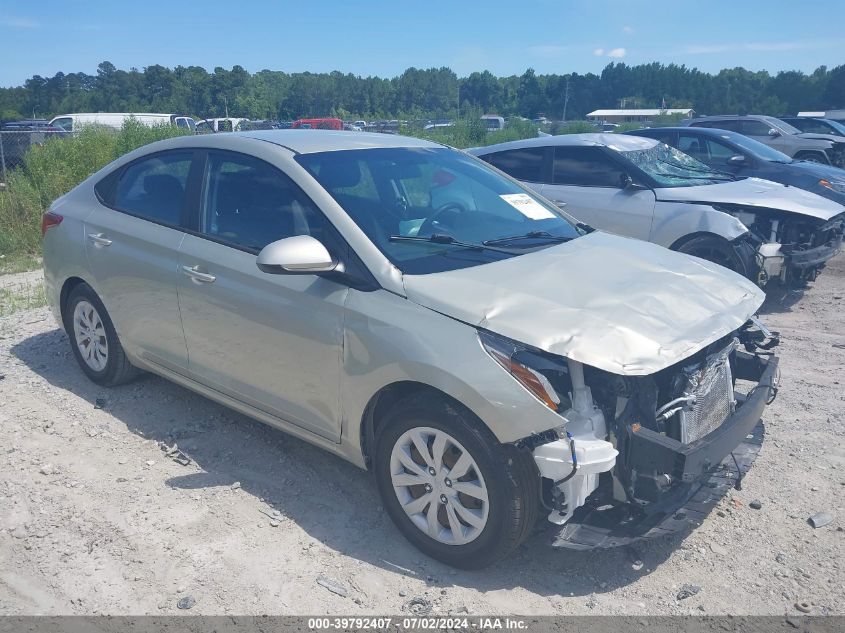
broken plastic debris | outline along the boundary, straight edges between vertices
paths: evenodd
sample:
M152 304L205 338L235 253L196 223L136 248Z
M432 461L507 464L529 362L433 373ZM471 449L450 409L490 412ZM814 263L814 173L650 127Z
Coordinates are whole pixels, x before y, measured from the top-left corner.
M814 528L819 528L827 525L833 521L833 519L831 515L825 512L820 512L808 518L808 523Z

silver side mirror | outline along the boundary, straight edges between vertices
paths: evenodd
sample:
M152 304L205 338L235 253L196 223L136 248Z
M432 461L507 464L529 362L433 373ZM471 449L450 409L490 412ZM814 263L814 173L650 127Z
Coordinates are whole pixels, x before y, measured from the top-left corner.
M257 256L256 265L263 272L271 274L314 274L330 272L338 270L339 266L322 243L313 237L306 235L300 235L275 241L264 247Z
M729 163L734 164L741 164L746 162L746 158L745 156L740 154L736 154L736 155L731 156L728 160Z
M781 135L779 131L778 130L774 128L770 128L768 131L768 135L771 137L777 137Z

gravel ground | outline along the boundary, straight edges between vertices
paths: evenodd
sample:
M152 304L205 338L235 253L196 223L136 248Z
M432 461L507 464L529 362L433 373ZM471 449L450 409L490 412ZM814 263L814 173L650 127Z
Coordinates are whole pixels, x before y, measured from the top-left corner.
M154 376L116 389L101 389L87 380L75 364L67 340L44 307L0 318L0 614L170 614L192 604L191 614L377 614L425 611L440 614L798 614L796 603L806 603L813 614L845 614L844 540L845 454L843 443L845 389L845 256L839 256L806 292L773 293L765 306L765 323L782 333L782 392L765 414L768 438L741 491L732 491L700 528L686 536L641 544L635 549L583 552L550 549L540 533L511 558L481 572L458 572L424 557L404 541L381 508L370 476L341 460ZM831 524L814 530L806 518L823 510L833 517ZM37 282L37 274L2 280L3 287ZM701 589L683 601L677 597L685 583ZM169 456L159 443L182 450Z

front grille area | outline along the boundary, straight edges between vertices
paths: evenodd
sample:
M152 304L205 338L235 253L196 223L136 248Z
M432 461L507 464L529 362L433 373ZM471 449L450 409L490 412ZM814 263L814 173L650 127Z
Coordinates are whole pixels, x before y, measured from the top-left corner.
M729 359L736 345L736 339L723 350L709 356L703 367L688 374L684 395L691 397L690 404L679 412L681 435L681 442L687 444L695 441L707 435L722 424L735 411L735 402L732 376Z

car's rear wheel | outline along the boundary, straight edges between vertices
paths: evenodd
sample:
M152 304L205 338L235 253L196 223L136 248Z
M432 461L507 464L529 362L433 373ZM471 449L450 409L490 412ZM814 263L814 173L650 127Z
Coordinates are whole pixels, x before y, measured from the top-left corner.
M722 237L704 235L689 239L676 248L677 251L704 259L744 275L747 275L746 266L730 243Z
M539 478L528 455L502 445L467 411L436 397L418 395L399 402L389 414L377 439L374 469L378 487L386 510L408 540L431 557L459 568L480 568L504 557L522 542L536 522L539 498L538 484Z
M88 284L82 283L72 289L67 299L64 312L66 328L74 355L81 368L93 382L106 386L114 386L133 380L140 372L127 359L112 322L102 302L92 288Z

